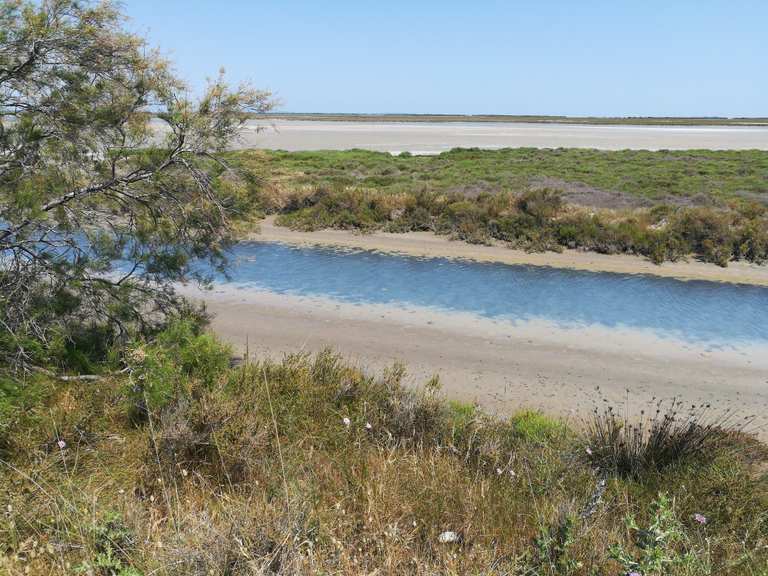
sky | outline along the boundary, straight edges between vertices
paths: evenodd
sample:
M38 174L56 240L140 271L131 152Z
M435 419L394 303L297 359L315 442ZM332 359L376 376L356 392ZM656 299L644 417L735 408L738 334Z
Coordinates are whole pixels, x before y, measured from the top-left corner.
M768 0L530 0L526 1L380 0L283 0L122 0L130 29L143 35L175 64L177 73L197 92L224 66L231 83L246 81L277 94L281 111L294 112L595 115L600 116L768 116Z

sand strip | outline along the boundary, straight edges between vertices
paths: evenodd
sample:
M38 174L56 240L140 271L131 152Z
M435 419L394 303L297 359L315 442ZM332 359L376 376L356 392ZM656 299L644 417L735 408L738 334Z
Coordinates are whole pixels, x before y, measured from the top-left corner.
M204 293L188 288L182 291L189 296L204 299L215 317L211 329L243 351L247 338L252 355L278 357L285 353L333 348L365 369L378 370L397 361L407 364L409 385L422 385L432 374L439 374L446 397L476 402L492 413L508 414L527 406L579 420L604 398L623 407L628 394L634 409L654 398L682 397L686 402L710 402L718 409L733 409L741 415L761 414L757 424L765 438L768 424L768 352L765 348L710 350L673 340L661 339L649 333L596 328L564 329L541 323L514 324L461 313L446 313L423 308L399 308L382 305L356 305L323 298L310 298L239 289L228 284Z
M271 216L261 221L259 231L248 235L248 240L281 242L296 245L335 246L379 251L419 257L442 257L511 264L522 264L601 272L632 274L647 274L684 280L703 280L768 286L768 267L744 262L733 262L726 269L712 264L695 261L683 262L670 262L658 265L640 257L628 255L608 255L570 250L560 252L530 253L497 245L492 246L474 245L426 232L394 233L378 232L367 234L338 230L324 230L313 232L302 232L275 225L275 217Z

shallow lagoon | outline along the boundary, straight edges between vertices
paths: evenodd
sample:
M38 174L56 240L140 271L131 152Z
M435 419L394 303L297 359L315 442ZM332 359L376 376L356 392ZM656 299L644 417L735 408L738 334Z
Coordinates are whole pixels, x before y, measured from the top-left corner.
M490 122L375 122L353 121L335 122L323 121L275 120L265 122L253 121L237 143L235 148L260 148L290 150L318 150L325 149L344 150L355 148L396 153L407 151L416 154L437 154L457 147L468 148L473 147L490 149L524 147L549 148L594 148L612 150L635 149L661 150L712 149L740 150L753 149L768 150L768 127L726 126L679 126L587 125L503 122L498 123ZM258 132L257 127L268 128Z
M685 281L651 276L588 272L542 267L474 262L439 258L425 259L366 251L297 247L276 243L250 242L236 245L232 252L233 265L227 281L240 287L271 291L276 293L328 297L345 302L427 307L446 311L467 312L490 318L518 322L541 319L561 327L596 326L645 330L661 336L711 346L737 346L741 344L768 344L768 288L700 281Z

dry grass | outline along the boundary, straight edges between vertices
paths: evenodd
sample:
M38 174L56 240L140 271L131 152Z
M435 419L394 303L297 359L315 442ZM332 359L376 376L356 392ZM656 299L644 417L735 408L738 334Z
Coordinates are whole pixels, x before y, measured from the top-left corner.
M690 553L699 566L711 565L716 574L758 574L768 559L768 485L751 463L765 456L727 453L696 454L639 478L601 477L584 458L585 439L562 423L528 411L504 421L488 418L473 407L443 402L433 383L418 393L403 389L401 366L373 378L358 371L332 354L290 356L280 363L258 362L220 372L214 380L191 385L137 427L128 416L132 400L130 376L97 385L70 384L59 388L23 418L0 469L0 573L64 574L78 569L91 574L526 574L618 574L621 569L608 550L615 543L636 551L624 518L634 514L644 521L659 491L667 492L686 535L684 549L677 544L664 552L674 559ZM448 530L456 534L456 542L441 543L439 536ZM693 520L693 513L706 514L710 523L702 527Z

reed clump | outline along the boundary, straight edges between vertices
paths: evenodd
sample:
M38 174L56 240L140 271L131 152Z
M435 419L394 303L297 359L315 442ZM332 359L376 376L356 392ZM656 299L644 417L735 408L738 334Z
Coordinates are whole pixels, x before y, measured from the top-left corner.
M669 466L694 458L702 458L741 444L739 440L752 423L752 418L736 419L731 412L715 411L709 403L688 405L675 398L668 402L660 400L650 407L649 413L642 409L639 414L620 413L610 405L602 411L595 410L586 427L589 444L587 449L588 459L604 473L637 478L649 472L657 472Z

